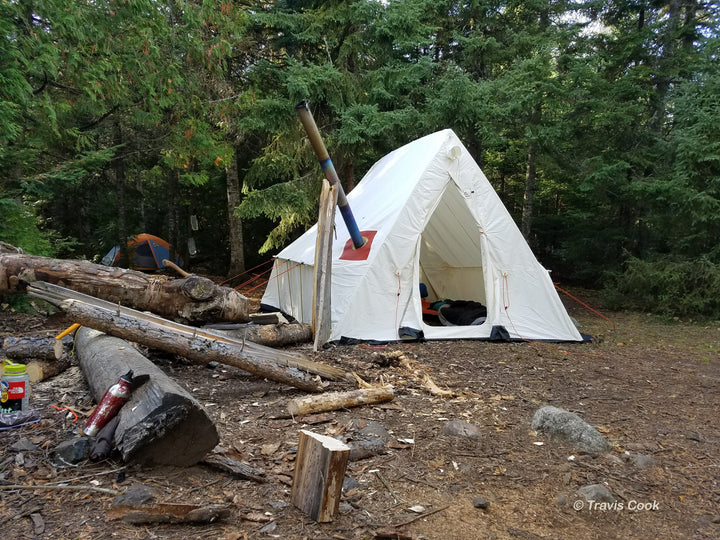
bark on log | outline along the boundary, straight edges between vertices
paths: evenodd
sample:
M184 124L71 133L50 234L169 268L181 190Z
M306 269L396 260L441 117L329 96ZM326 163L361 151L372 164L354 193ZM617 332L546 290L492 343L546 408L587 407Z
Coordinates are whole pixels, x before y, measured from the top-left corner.
M379 403L393 400L394 394L392 387L374 387L360 389L351 391L326 393L321 395L292 399L288 403L287 407L288 411L292 416L296 416L334 410L368 404Z
M312 339L312 329L310 325L298 323L293 324L279 325L258 325L252 324L233 329L214 329L214 331L223 335L239 340L245 340L269 347L280 347L292 345L300 343L309 343Z
M17 337L8 336L4 340L3 345L3 349L8 359L16 359L57 360L62 357L64 349L63 342L59 339L35 336Z
M110 386L131 369L135 376L149 375L149 380L139 388L135 389L119 413L119 421L115 434L115 443L124 460L150 465L190 466L198 462L217 445L219 438L215 426L197 400L166 375L126 341L83 327L78 330L76 337L76 350L81 367L95 399L99 401Z
M102 299L143 311L151 311L170 319L188 323L199 323L219 321L248 322L248 299L233 289L217 285L209 279L194 275L181 279L169 279L165 276L154 276L137 271L95 264L86 261L57 259L13 253L0 253L0 294L7 292L25 292L26 285L37 280L55 284Z
M116 312L74 300L66 300L60 304L61 309L73 320L86 327L93 328L124 339L183 356L188 359L203 364L213 361L238 367L248 372L310 392L323 392L322 383L294 366L282 366L272 361L263 361L257 356L277 354L274 350L254 344L253 354L244 351L240 345L213 340L203 336L190 334L186 331L173 331L172 327L164 326L137 318L122 312Z

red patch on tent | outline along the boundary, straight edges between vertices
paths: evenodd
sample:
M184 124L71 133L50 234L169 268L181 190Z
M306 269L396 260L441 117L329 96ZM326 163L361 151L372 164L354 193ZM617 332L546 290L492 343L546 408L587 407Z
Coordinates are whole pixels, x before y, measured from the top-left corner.
M343 252L340 257L341 260L349 260L356 261L367 260L372 244L372 243L377 231L361 231L360 233L366 243L360 248L356 249L353 245L352 239L349 239L346 243Z

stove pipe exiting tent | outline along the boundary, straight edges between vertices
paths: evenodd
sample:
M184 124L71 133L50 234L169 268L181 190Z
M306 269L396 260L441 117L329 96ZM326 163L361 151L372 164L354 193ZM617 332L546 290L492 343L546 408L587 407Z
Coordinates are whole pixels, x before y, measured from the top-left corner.
M348 230L355 249L362 248L365 242L360 232L348 202L336 171L327 151L308 105L307 101L302 101L296 105L296 110L309 138L315 152L319 160L322 169L330 185L337 186L338 192L337 203L344 221Z

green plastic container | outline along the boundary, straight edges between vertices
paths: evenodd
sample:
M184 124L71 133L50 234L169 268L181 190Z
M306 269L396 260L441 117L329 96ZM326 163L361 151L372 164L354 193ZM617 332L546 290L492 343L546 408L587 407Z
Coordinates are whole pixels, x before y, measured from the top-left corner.
M26 370L26 366L22 364L18 364L5 360L3 363L3 373L0 382L1 391L0 402L0 412L5 413L11 413L20 411L24 412L29 410L30 381Z

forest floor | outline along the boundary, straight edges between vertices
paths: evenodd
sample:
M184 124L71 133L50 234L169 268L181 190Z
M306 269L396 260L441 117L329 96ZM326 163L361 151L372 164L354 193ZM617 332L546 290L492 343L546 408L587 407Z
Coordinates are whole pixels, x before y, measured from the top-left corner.
M251 538L316 539L404 538L408 539L657 538L719 538L720 530L720 323L664 322L640 313L604 313L614 325L568 299L566 304L583 331L597 340L586 344L495 343L467 341L392 344L379 348L338 345L315 355L309 345L294 348L320 361L346 368L371 383L392 383L396 394L393 401L293 419L282 414L288 400L304 393L227 367L205 368L162 354L151 358L203 404L220 432L221 446L233 457L266 472L266 483L244 480L205 466L141 468L113 459L64 467L53 458L53 447L77 434L79 427L51 405L89 412L93 402L78 366L33 387L31 406L43 416L41 422L0 432L0 530L7 539L135 539L198 538L232 540ZM377 422L390 434L378 454L349 462L346 487L337 517L330 523L315 523L289 502L299 430L348 437L352 421ZM158 502L227 505L231 513L218 522L201 524L132 524L109 518L113 496L91 488L107 488L121 493L138 484L155 489ZM609 454L589 455L530 430L533 413L545 404L575 412L601 432L614 447ZM72 323L61 316L26 315L0 311L0 335L54 335ZM591 484L604 484L614 496L615 504L591 505L576 490ZM442 435L443 425L459 418L480 428L480 440ZM421 385L425 374L453 396L434 396ZM76 490L33 490L38 484L76 486ZM330 389L352 389L351 385L334 383ZM400 362L392 351L400 351L406 361Z

